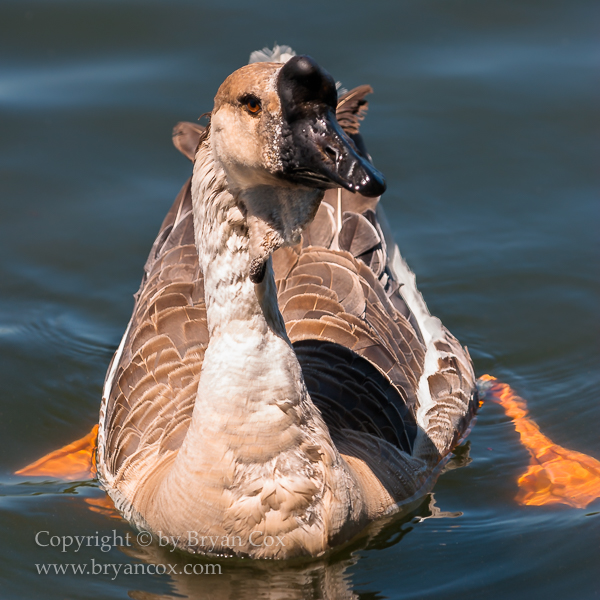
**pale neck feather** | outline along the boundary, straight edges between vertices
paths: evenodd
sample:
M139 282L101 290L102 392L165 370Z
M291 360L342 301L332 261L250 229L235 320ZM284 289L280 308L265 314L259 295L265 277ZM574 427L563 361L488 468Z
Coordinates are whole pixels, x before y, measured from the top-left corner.
M221 335L223 329L233 324L237 326L243 324L262 331L267 327L287 340L284 323L278 310L272 269L269 264L262 284L256 285L251 282L248 275L250 269L249 238L246 224L234 196L229 192L224 170L216 165L208 144L199 150L195 164L192 188L195 239L204 279L208 326L211 340Z
M307 392L298 360L288 339L279 309L270 258L261 284L252 284L248 275L251 260L247 230L233 196L228 191L224 171L215 164L208 143L197 152L192 191L196 243L205 281L205 296L210 339L204 358L196 401L188 433L170 468L161 477L156 494L139 502L150 504L144 510L148 527L184 536L190 529L222 536L234 533L247 541L252 532L262 531L262 535L286 535L287 543L280 555L323 552L336 536L346 537L365 523L363 494L355 478L333 444L327 428ZM273 548L248 546L247 551L254 556L273 556Z

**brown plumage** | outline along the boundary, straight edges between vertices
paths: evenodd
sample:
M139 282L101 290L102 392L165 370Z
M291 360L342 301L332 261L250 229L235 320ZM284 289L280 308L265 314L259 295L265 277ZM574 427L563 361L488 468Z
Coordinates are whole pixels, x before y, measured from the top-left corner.
M367 482L374 476L383 490L368 503L371 518L390 510L389 502L397 503L426 490L431 474L466 430L476 407L474 376L469 358L453 336L440 325L438 338L430 343L437 350L436 367L423 384L427 343L432 334L422 330L423 316L414 315L403 295L403 286L394 267L397 249L378 217L377 200L338 189L329 189L298 245L277 249L272 257L279 307L301 368L309 394L319 411L343 459ZM99 458L105 478L115 490L121 482L144 476L142 464L168 464L180 449L190 424L205 353L209 342L203 279L195 243L190 180L183 187L163 223L148 258L129 327L114 365L110 368L101 417L104 425ZM338 102L337 119L359 148L364 148L358 129L367 107L364 96L372 91L370 86L362 86L345 94ZM173 129L174 146L193 161L204 127L182 122ZM137 494L125 483L112 497L125 508ZM431 403L424 406L419 386L428 386Z
M346 93L339 99L336 111L336 115L338 122L348 135L355 135L359 133L360 122L364 119L368 108L368 104L364 97L373 92L371 86L367 85L361 85Z

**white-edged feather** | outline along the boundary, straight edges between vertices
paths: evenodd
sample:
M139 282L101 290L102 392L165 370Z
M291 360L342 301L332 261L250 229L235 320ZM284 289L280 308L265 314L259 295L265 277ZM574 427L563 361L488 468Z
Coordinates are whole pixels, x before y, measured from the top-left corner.
M283 44L282 46L275 44L272 50L265 46L262 50L258 50L251 53L248 64L259 62L268 62L285 63L295 56L296 56L296 52L289 46Z

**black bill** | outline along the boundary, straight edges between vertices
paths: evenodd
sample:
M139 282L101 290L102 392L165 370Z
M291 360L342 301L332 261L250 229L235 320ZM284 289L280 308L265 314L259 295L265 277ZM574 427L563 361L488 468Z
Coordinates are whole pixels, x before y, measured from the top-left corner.
M360 155L354 143L342 129L335 118L337 95L334 79L309 56L296 56L289 60L280 71L277 85L282 107L283 119L282 145L280 149L283 167L282 175L287 179L313 187L322 188L342 187L350 191L371 197L379 196L386 190L385 178L367 159Z

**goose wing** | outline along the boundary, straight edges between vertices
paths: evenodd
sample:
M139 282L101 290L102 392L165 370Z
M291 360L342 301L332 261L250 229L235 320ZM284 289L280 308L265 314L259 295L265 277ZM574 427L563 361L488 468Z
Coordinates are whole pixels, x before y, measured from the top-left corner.
M380 219L382 212L373 200L341 190L330 190L298 247L279 250L274 256L280 306L290 338L296 350L311 398L320 409L340 451L361 458L376 473L381 451L403 453L405 463L409 456L423 460L431 467L450 451L465 432L476 408L475 379L468 353L438 320L431 316L415 286L414 277L401 259L397 248ZM411 481L419 482L411 472Z
M191 197L191 183L189 179L180 192L165 219L148 257L139 291L135 295L135 305L129 326L109 368L105 383L100 418L98 453L98 468L100 477L110 480L143 462L149 463L178 450L185 436L193 408L204 352L208 344L208 335L202 273L199 268L194 238Z

